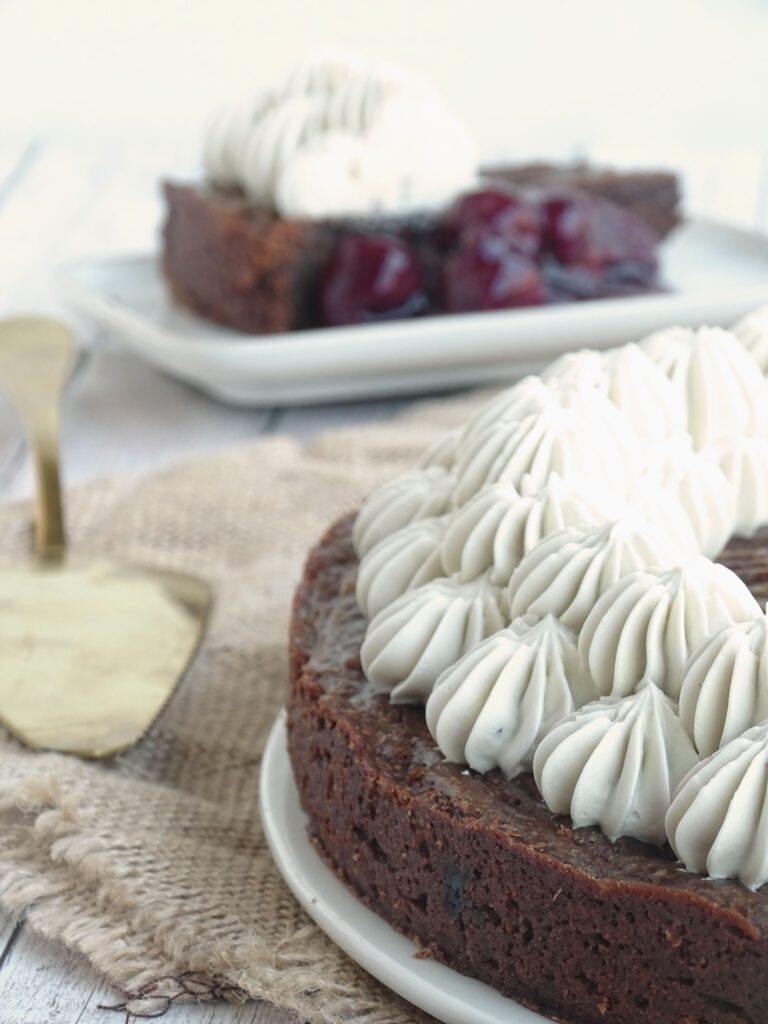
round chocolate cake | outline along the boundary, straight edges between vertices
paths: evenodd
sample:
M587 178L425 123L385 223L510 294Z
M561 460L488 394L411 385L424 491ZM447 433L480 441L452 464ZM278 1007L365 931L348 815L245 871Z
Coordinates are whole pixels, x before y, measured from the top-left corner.
M335 524L311 553L295 601L292 625L289 748L297 785L318 853L362 901L434 957L542 1013L570 1024L763 1024L768 1002L768 642L768 449L768 385L757 362L729 332L675 330L607 354L581 352L504 392L425 457L422 467L373 493L359 513Z

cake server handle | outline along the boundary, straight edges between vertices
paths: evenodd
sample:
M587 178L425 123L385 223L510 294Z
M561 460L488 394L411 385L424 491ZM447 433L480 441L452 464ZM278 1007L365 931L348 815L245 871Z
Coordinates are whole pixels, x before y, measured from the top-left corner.
M75 348L71 332L63 323L45 318L25 317L0 321L0 385L10 398L22 421L35 469L36 485L35 547L37 555L44 559L61 559L67 549L59 468L59 403L62 390L73 365Z

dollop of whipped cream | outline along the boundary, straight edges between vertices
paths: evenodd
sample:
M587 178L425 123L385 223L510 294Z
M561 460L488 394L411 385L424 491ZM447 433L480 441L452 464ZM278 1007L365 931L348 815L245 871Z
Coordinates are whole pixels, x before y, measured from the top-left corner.
M553 471L542 487L528 474L522 478L520 492L510 483L494 483L483 488L454 514L442 545L444 567L447 573L457 573L462 580L469 580L489 569L492 582L506 586L523 557L545 537L568 526L600 525L617 516L622 508L621 502L614 494L595 483L572 476L565 478Z
M570 404L550 403L543 409L516 420L492 423L461 441L457 450L455 470L458 481L452 500L455 505L461 506L484 486L496 482L510 483L519 489L524 476L528 475L537 486L542 487L553 472L612 481L617 489L625 489L639 461L638 442L625 419L603 394L597 393L579 396Z
M447 526L445 518L431 518L414 521L379 541L360 561L357 578L356 595L359 607L367 617L371 618L407 591L444 575L441 557L441 547Z
M545 383L541 377L532 375L524 378L512 386L499 392L496 396L479 408L467 421L459 437L459 442L463 444L490 427L505 423L516 422L532 414L539 413L558 404L558 397L556 391Z
M482 578L468 584L446 579L438 579L406 593L382 610L369 624L361 650L361 661L364 673L375 691L389 692L392 703L426 701L440 673L487 637L503 628L509 622L503 591Z
M547 536L524 557L512 576L509 587L510 610L513 618L529 613L542 617L548 614L556 615L564 625L576 631L580 630L599 597L626 574L648 567L670 568L678 562L679 552L662 532L626 518L597 528L585 527L570 527Z
M652 682L647 681L635 694L621 698L604 697L568 715L545 736L536 750L533 767L536 783L549 809L556 814L570 814L575 827L598 825L613 842L620 836L631 836L649 843L661 845L666 841L665 820L675 789L697 760L696 752L676 712L676 705Z
M735 878L751 889L757 889L768 882L768 725L764 722L736 737L708 758L695 766L681 782L666 817L666 834L678 858L689 871L707 875L714 879Z
M744 317L733 326L732 332L745 347L756 361L764 374L768 374L768 306L764 306Z
M524 616L481 643L441 674L427 703L426 718L430 732L447 760L466 765L480 773L498 767L510 777L530 768L534 751L542 736L565 715L595 696L594 687L580 659L574 634L549 615L539 621L535 616Z
M689 434L679 434L651 447L648 454L648 462L637 482L635 494L647 497L661 490L666 491L677 503L692 528L698 550L711 559L719 554L736 529L737 519L736 489L718 462L718 451L712 447L696 452Z
M437 465L413 471L395 478L373 491L364 502L356 518L353 529L353 541L356 553L362 557L384 538L394 533L415 520L439 516L446 511L456 480L442 467Z
M706 327L695 330L678 327L654 333L640 343L640 347L665 372L677 394L677 400L687 411L687 428L697 449L741 436L768 433L768 383L756 370L755 361L733 334L720 328Z
M390 65L330 50L311 56L271 89L265 91L244 108L217 115L205 138L203 160L206 175L215 185L241 188L252 201L272 207L284 217L326 217L407 212L443 204L475 181L476 153L469 135L447 107L436 89L424 76Z
M768 620L763 613L749 620L730 624L705 640L693 654L685 667L680 695L680 715L702 757L710 754L740 734L768 717Z
M667 570L641 570L624 576L598 599L588 616L579 637L579 649L601 695L623 696L633 693L645 678L650 678L674 700L679 696L684 668L692 652L711 634L736 621L747 621L759 613L759 607L743 582L730 570L699 555L682 566Z
M722 445L717 450L719 464L734 493L736 505L734 520L735 531L742 536L749 536L768 521L768 434L760 436L739 438Z

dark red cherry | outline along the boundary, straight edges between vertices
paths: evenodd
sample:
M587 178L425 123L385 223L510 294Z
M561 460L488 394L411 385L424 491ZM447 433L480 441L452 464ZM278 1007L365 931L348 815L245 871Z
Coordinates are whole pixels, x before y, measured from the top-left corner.
M332 254L323 276L320 292L320 305L323 322L328 325L341 325L415 315L423 310L426 300L422 287L421 271L414 253L408 244L392 236L349 233L340 238Z
M580 263L586 259L589 249L589 209L587 203L580 197L556 196L546 200L543 204L544 222L544 238L546 247L562 264Z
M442 287L444 308L448 312L501 309L542 304L547 298L546 289L537 265L528 257L510 248L501 237L491 232L471 239L447 257L443 269Z
M441 219L438 229L439 239L444 246L452 247L468 236L479 232L492 231L503 237L511 248L527 255L533 255L538 252L541 243L542 229L541 214L537 208L514 193L498 188L488 188L462 195L449 208Z

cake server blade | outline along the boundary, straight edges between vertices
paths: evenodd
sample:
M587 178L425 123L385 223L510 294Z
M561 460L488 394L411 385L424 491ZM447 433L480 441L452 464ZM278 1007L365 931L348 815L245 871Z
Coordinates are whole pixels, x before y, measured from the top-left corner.
M104 558L89 558L67 552L59 473L58 410L60 396L73 362L74 341L65 325L44 318L21 318L0 322L0 381L21 417L34 463L37 488L34 553L26 563L0 567L0 721L22 742L32 747L98 758L115 754L132 746L145 734L170 699L203 636L213 595L206 581L184 572L118 563Z

